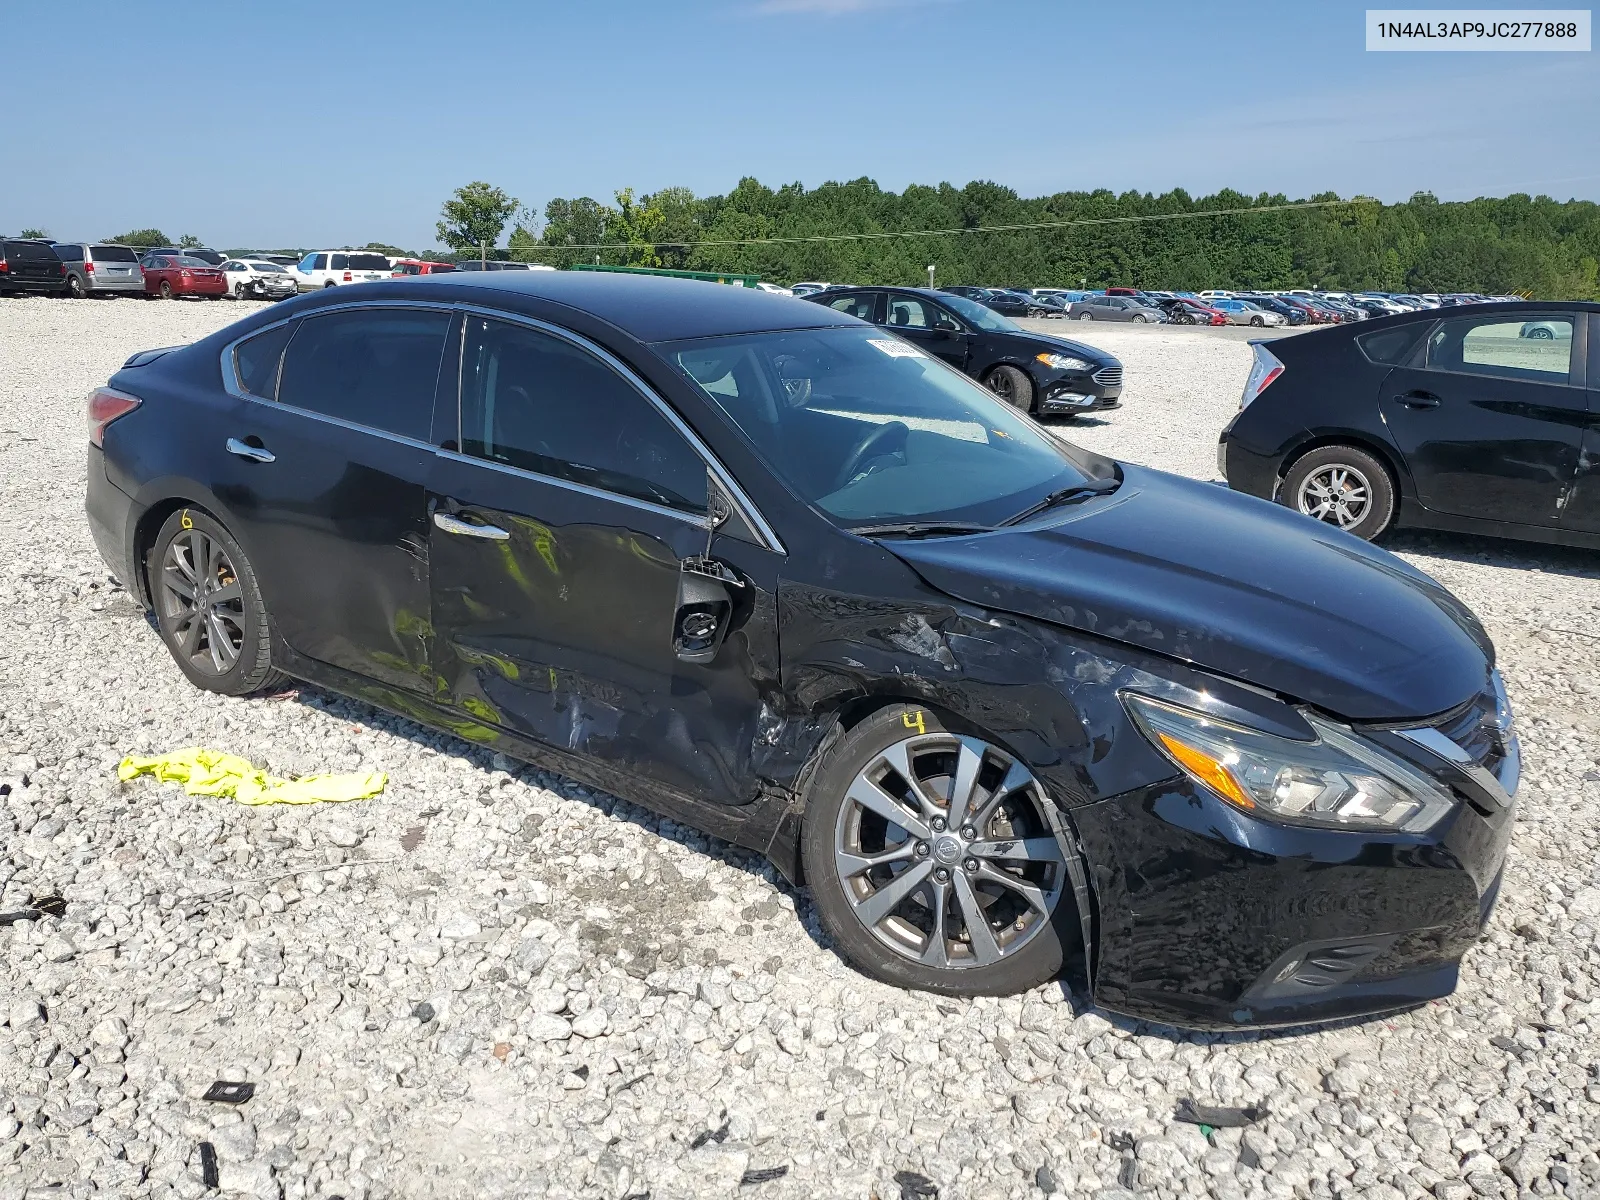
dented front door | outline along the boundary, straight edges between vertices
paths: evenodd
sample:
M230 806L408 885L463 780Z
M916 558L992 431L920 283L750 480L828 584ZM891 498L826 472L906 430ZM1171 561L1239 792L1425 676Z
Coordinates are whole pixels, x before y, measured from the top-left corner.
M727 805L746 803L758 794L750 757L760 730L763 693L777 686L777 647L771 584L776 569L766 552L729 538L717 538L715 551L746 582L733 629L710 664L680 662L672 646L681 561L706 551L706 526L694 516L446 453L440 456L430 492L435 665L442 701L455 709L476 740L491 741L496 728L604 762L694 799Z

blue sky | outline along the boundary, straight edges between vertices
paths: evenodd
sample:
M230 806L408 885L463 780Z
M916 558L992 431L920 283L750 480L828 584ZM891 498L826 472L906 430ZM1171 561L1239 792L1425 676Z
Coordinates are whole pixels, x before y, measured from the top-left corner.
M6 0L8 60L0 76L0 232L39 225L58 238L94 238L145 225L219 246L432 245L439 204L457 185L481 177L540 207L548 198L683 185L700 194L725 191L747 174L771 185L873 176L883 187L989 178L1029 195L1090 188L1366 193L1394 201L1426 188L1447 199L1522 191L1600 200L1600 60L1592 53L1366 53L1362 3L1201 2L1077 3L1066 0L609 0L608 4L320 0Z

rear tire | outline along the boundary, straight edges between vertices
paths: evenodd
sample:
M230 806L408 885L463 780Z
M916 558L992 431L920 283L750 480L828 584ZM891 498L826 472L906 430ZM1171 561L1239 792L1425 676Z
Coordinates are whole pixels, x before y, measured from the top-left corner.
M1392 523L1396 510L1396 486L1386 467L1369 452L1346 444L1315 448L1294 461L1282 480L1277 499L1281 504L1368 541L1379 537Z
M180 670L199 689L236 696L279 685L286 677L271 669L267 614L257 578L244 552L225 527L202 509L184 508L170 515L157 535L145 567L159 632Z
M984 380L985 386L1011 406L1023 412L1031 412L1033 407L1034 391L1033 383L1027 373L1016 367L1003 364L994 368Z
M162 280L159 285L159 294L161 299L165 300L169 300L173 299L173 290L170 282L166 280Z
M819 916L841 954L859 971L891 985L954 995L1008 995L1029 989L1061 975L1066 948L1080 940L1064 855L1040 806L1054 803L1023 763L977 730L944 719L926 709L896 704L866 718L825 751L806 796L801 843L805 877ZM948 798L974 757L971 792L958 798L971 820L957 821ZM993 851L1028 853L1030 860L999 859ZM1031 890L1041 906L1027 901L1012 884ZM872 808L856 799L864 793L872 797Z
M323 289L325 290L336 286L335 282L331 280L324 282Z
M1092 313L1085 311L1077 315L1077 319L1081 321L1089 321L1093 320Z
M75 273L68 277L67 291L70 298L79 299L85 298L87 293L84 283Z

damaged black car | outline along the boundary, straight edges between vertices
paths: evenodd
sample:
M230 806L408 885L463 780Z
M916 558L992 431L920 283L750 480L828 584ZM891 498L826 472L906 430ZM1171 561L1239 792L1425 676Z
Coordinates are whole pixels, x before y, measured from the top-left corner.
M421 277L299 297L185 348L140 353L89 399L88 521L110 567L148 607L180 670L200 688L238 696L293 675L603 788L766 856L810 893L833 944L859 970L890 983L959 995L1013 993L1074 972L1105 1008L1192 1028L1278 1025L1389 1011L1447 994L1494 901L1513 820L1519 749L1490 642L1474 616L1434 581L1385 552L1270 503L1073 448L909 340L821 305L722 285L619 274L561 272Z

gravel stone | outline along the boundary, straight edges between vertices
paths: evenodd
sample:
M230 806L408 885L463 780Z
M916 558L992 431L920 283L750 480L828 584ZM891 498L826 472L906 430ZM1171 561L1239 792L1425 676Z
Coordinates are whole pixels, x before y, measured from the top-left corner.
M399 1196L850 1196L897 1195L896 1171L928 1177L949 1197L1282 1198L1590 1194L1600 1191L1600 704L1600 571L1587 553L1439 535L1397 535L1388 546L1471 604L1495 640L1524 741L1525 777L1499 903L1452 999L1384 1019L1309 1031L1187 1035L1100 1013L1059 984L1022 996L962 1001L887 988L853 973L819 940L811 902L754 857L614 798L314 688L233 700L192 690L94 549L80 509L85 466L80 398L136 350L203 338L252 305L0 299L0 912L59 894L67 911L0 929L0 1200L30 1195L202 1198L195 1144L217 1146L223 1194L290 1200ZM1209 480L1217 432L1233 414L1251 359L1245 341L1224 330L1062 328L1123 358L1129 385L1121 411L1047 427L1089 448ZM276 774L380 768L392 778L384 796L350 805L257 810L112 773L121 756L197 744L238 752ZM1258 1124L1205 1137L1172 1118L1179 1099L1268 1109ZM243 1111L197 1100L218 1077L258 1083ZM745 1170L787 1164L783 1179L740 1188Z

